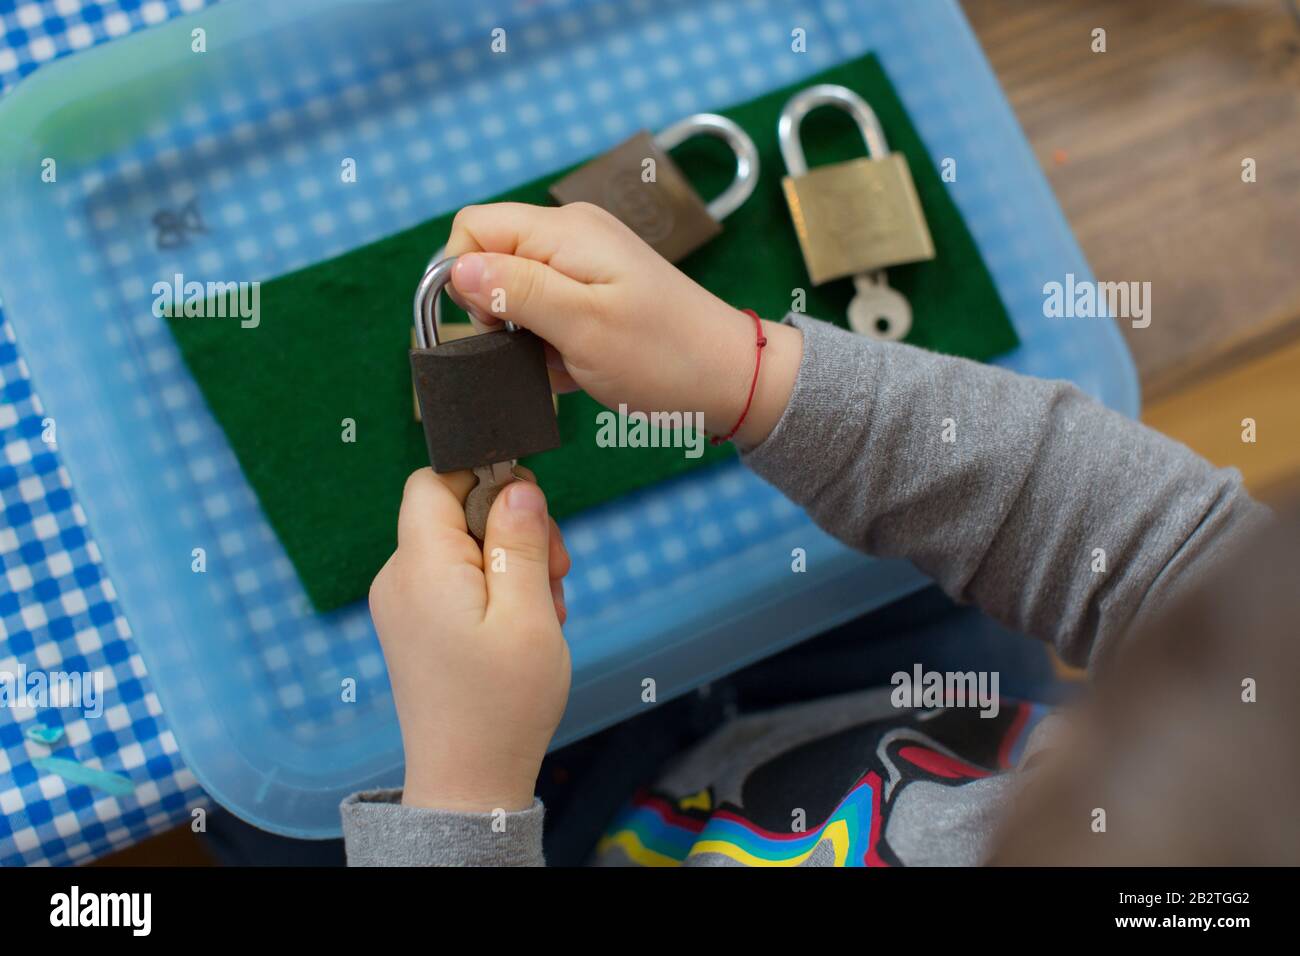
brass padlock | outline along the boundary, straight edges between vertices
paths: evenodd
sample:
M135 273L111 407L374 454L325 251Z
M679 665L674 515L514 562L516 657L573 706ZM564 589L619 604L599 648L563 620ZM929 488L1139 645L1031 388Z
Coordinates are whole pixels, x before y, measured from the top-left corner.
M889 266L935 258L935 249L905 156L889 152L881 124L870 106L852 90L839 85L823 84L799 92L786 103L779 120L778 139L788 174L782 184L810 278L814 285L849 276L872 272ZM845 109L857 122L867 147L867 157L808 170L800 139L800 128L806 113L825 104Z
M551 195L560 205L586 200L614 214L671 263L679 261L721 233L721 221L745 203L757 185L759 165L757 149L748 135L735 122L716 114L694 114L654 135L642 131L550 186ZM695 135L711 135L723 139L736 155L736 179L718 196L706 205L667 152ZM648 168L655 170L651 181L645 180Z

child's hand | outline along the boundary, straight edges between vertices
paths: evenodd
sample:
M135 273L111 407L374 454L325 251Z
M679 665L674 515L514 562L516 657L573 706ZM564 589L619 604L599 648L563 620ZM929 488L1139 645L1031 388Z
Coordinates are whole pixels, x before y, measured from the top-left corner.
M703 412L706 429L719 435L729 432L742 413L754 374L757 333L752 319L707 291L665 260L611 214L584 202L557 208L507 203L464 208L455 219L446 254L461 257L452 273L452 295L481 322L491 324L508 318L540 335L558 355L551 378L559 391L579 386L608 407L624 403L632 410ZM754 401L736 441L750 447L764 439L779 419L791 395L802 351L801 333L791 327L765 321L766 346Z
M413 473L406 485L398 525L398 548L370 586L370 607L389 668L406 756L404 804L463 811L521 810L531 806L539 765L563 713L570 680L570 656L560 628L565 615L561 580L569 569L569 558L541 491L525 468L515 470L526 478L508 485L491 507L482 551L467 531L463 506L475 480L469 471L438 476L427 468Z

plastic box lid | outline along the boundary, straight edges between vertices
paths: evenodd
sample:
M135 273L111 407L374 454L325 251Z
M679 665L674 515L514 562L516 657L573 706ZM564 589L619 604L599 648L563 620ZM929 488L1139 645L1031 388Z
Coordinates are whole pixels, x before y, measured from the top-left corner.
M259 827L304 838L339 834L338 802L353 790L401 783L402 751L382 656L364 604L316 616L152 303L152 284L175 275L268 279L389 234L689 113L736 103L868 51L877 52L933 156L958 159L959 179L950 186L991 268L1023 344L999 363L1024 373L1071 379L1115 409L1137 412L1137 376L1112 321L1043 318L1042 284L1091 274L963 16L950 0L810 0L794 20L783 0L572 0L460 3L387 0L234 0L43 67L0 104L0 292L36 385L59 426L59 446L185 761L214 799ZM640 710L642 678L654 677L660 702L910 592L926 582L910 565L858 556L815 528L804 513L738 464L707 469L579 515L563 526L576 563L568 582L574 680L558 746ZM346 155L362 171L346 204L321 198ZM506 29L514 68L482 72L493 28ZM794 547L806 550L808 574L790 574ZM790 53L793 28L806 29L807 53ZM44 158L56 159L56 183L41 180ZM192 571L194 548L206 551L206 573ZM193 29L205 30L206 53L192 50Z

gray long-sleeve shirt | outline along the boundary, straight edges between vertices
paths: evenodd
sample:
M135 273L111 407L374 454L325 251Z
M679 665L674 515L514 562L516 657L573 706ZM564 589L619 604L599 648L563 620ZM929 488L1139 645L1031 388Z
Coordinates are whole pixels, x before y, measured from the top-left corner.
M957 600L971 603L1012 629L1050 641L1065 661L1095 670L1110 665L1122 638L1205 574L1216 553L1259 522L1264 511L1245 494L1236 470L1216 470L1188 449L1098 404L1069 383L1034 379L904 345L874 341L807 318L791 317L803 334L803 356L791 401L771 435L742 459L844 543L872 554L909 559ZM614 824L596 852L601 863L728 865L756 863L977 863L983 859L1016 775L1002 772L1023 763L1049 728L1040 709L1017 703L989 721L972 709L900 709L885 688L743 718L728 724L683 758ZM350 864L541 864L542 805L497 818L400 806L400 791L380 791L348 797L341 809Z

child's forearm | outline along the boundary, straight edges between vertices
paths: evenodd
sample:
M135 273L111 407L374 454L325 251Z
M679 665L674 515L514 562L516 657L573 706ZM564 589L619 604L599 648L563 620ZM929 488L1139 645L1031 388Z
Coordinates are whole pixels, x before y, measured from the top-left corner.
M957 599L972 602L1008 626L1052 641L1068 662L1090 664L1106 653L1113 638L1208 564L1213 550L1265 513L1245 494L1236 471L1216 470L1186 448L1102 406L1067 383L1035 379L906 346L872 341L815 320L794 319L803 334L802 360L787 409L767 439L743 457L750 467L808 510L814 521L847 543L872 554L909 559Z

